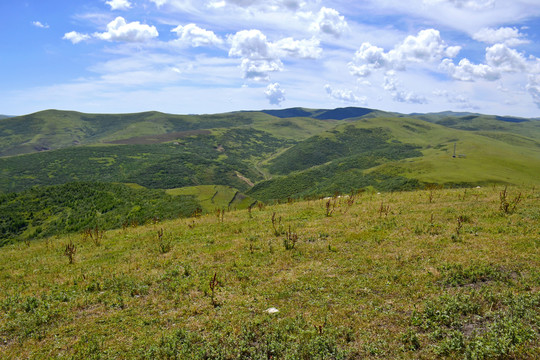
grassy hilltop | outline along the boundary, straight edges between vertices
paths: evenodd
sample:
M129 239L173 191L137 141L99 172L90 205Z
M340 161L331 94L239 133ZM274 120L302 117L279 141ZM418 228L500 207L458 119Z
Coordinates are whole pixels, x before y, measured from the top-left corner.
M375 189L379 191L396 191L420 189L436 185L447 187L471 187L491 184L528 186L539 185L540 161L540 124L538 120L467 113L399 114L370 109L349 107L328 110L299 108L206 115L174 115L155 112L128 114L87 114L70 111L48 110L28 115L0 120L0 214L9 214L0 220L0 244L79 230L82 224L100 224L105 228L131 221L130 208L145 207L145 196L155 190L157 202L139 221L146 222L153 218L151 212L160 213L159 217L171 218L173 195L191 195L192 207L208 213L225 208L246 208L258 201L268 202L346 194L359 189ZM105 198L119 199L125 191L120 184L129 184L137 201L129 204L116 201L103 217L103 212L92 208L79 211L76 193L65 189L80 183L114 183ZM65 198L62 206L50 205L57 203L49 186L59 186ZM42 202L35 197L47 197ZM177 211L185 216L189 211ZM66 217L71 223L63 224Z
M512 187L490 186L481 188L441 189L390 193L362 192L352 196L254 207L250 210L228 211L105 232L101 235L73 234L0 247L0 359L48 358L69 359L363 359L370 358L439 359L534 359L540 357L540 192L531 186Z

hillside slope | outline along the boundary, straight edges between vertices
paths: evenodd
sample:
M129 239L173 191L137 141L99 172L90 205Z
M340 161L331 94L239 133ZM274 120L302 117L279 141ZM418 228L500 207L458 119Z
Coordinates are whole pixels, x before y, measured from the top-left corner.
M0 247L0 359L51 358L94 359L360 359L534 359L540 358L540 260L538 235L540 231L540 193L530 187L507 188L507 198L510 202L520 194L521 200L508 214L500 209L503 187L383 193L366 192L351 198L331 199L329 214L326 200L287 203L234 212L175 220L105 232L99 246L82 235L61 236ZM74 249L71 265L68 249Z
M63 184L73 181L129 182L152 188L170 189L189 186L214 185L229 186L262 200L349 192L370 186L380 190L410 189L432 183L451 186L493 183L522 184L537 184L540 171L540 120L446 112L434 114L417 114L413 117L362 108L315 109L293 108L280 110L248 111L209 115L172 115L153 112L134 114L86 114L51 110L25 116L0 121L0 154L11 155L28 152L27 156L0 156L0 191L20 191L33 186Z
M394 190L417 188L432 183L450 186L469 185L482 185L487 183L538 184L540 180L540 141L511 133L468 131L450 128L411 118L380 117L363 119L339 125L334 129L309 138L266 162L269 172L280 175L259 183L249 191L249 195L265 200L312 195L330 195L335 192L346 193L369 186L382 190ZM457 151L454 158L454 145Z

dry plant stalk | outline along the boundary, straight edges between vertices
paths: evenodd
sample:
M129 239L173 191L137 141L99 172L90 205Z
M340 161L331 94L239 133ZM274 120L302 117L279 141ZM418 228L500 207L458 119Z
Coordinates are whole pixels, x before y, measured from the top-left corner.
M70 242L66 245L64 253L67 258L68 256L69 264L73 264L74 262L74 256L76 252L76 247L70 239Z
M214 275L212 279L210 280L209 285L211 292L211 301L213 306L215 307L218 305L216 301L215 300L215 291L218 284L217 277L217 273L214 273Z
M379 217L381 218L384 212L385 216L386 217L387 217L390 210L390 206L388 205L384 205L384 203L382 200L381 203L379 210Z
M103 239L103 235L104 231L99 229L97 225L92 229L92 228L85 229L84 232L83 236L84 240L91 239L97 247L101 245L101 240Z
M507 186L505 186L504 190L500 192L500 205L499 207L501 211L505 214L509 214L513 213L516 209L518 204L522 201L522 196L521 192L512 200L508 200Z

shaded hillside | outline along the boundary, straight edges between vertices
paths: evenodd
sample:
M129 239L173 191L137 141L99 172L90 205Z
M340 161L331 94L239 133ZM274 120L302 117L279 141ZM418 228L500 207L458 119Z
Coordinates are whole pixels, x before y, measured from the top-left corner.
M363 129L351 125L341 127L310 138L294 146L270 161L269 166L270 173L281 174L287 174L293 171L302 170L340 158L363 154L364 156L379 157L389 160L395 160L408 157L421 156L422 154L409 145L405 145L395 138L391 138L391 134L383 128L369 129Z
M71 183L63 185L46 187L36 187L23 192L0 195L0 245L25 239L31 240L49 236L77 232L81 232L86 229L97 227L101 230L119 228L126 224L143 224L153 219L168 219L191 216L200 206L193 196L174 196L168 195L162 190L152 190L139 187L131 187L127 185L95 182L93 183Z
M294 108L279 110L262 110L261 112L274 116L282 118L301 117L310 117L322 120L341 120L353 118L361 117L376 111L372 109L353 107L344 107L346 108L326 109L316 109Z
M254 182L260 180L264 177L252 164L252 158L259 158L292 144L289 140L278 139L265 132L242 128L223 131L214 135L198 135L179 138L175 142L164 144L138 145L119 145L75 147L14 157L0 158L0 191L20 191L35 185L46 185L61 184L73 181L98 181L135 183L152 188L174 188L198 185L227 185L242 190L249 189L249 184L242 177Z

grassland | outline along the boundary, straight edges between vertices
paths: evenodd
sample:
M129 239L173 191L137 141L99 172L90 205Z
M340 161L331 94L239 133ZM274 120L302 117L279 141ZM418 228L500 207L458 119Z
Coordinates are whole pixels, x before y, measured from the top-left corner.
M502 186L481 188L441 189L391 193L364 192L347 197L287 203L176 220L106 232L99 246L82 235L61 236L0 247L0 359L270 359L445 359L535 359L540 357L540 192L531 186L511 187L502 199ZM65 246L72 243L73 264L69 264Z
M409 116L362 108L316 109L294 108L280 110L236 112L211 115L174 115L152 112L133 114L89 114L51 110L0 121L0 191L7 192L23 191L33 186L54 185L78 181L93 181L135 183L153 189L173 189L183 187L220 185L235 188L259 200L279 200L349 192L354 189L372 187L382 191L404 190L423 187L433 183L449 187L494 184L530 185L537 183L540 166L540 121L535 120L464 113L417 114Z
M254 206L257 202L256 200L239 192L238 190L227 186L219 185L200 185L202 186L186 187L166 190L166 194L177 196L193 196L198 202L205 213L212 213L218 210L237 210L246 209L251 206Z

